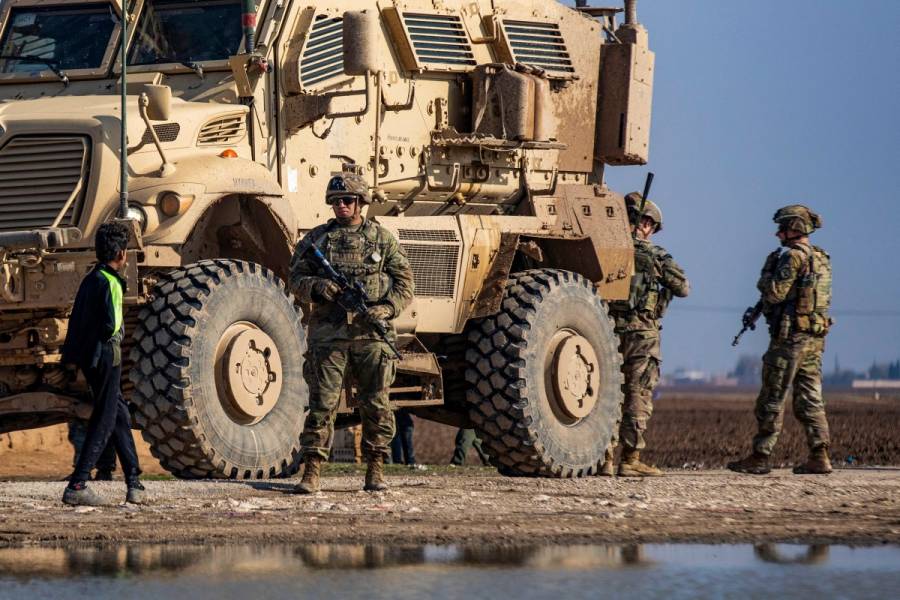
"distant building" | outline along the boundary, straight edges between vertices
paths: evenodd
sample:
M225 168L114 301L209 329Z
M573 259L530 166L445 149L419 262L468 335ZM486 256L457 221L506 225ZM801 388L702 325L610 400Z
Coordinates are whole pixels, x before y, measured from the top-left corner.
M882 389L889 390L887 389L893 390L900 389L900 379L854 379L852 383L851 387L855 389L869 389L878 390Z

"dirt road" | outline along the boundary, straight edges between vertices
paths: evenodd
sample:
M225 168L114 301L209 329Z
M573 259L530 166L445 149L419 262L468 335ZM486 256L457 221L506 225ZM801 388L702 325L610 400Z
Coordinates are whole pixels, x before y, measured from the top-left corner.
M400 544L438 543L503 544L696 541L701 542L785 541L863 543L900 542L900 469L841 470L828 477L799 477L782 470L765 477L740 476L722 471L672 472L665 478L650 480L617 479L543 480L498 477L484 468L414 474L395 468L390 478L391 491L379 495L360 492L361 473L326 477L324 492L314 496L287 495L295 480L250 483L230 482L148 481L147 486L152 504L141 507L118 505L97 509L69 508L59 502L63 483L24 481L0 483L0 545L142 542L192 543L349 542ZM125 490L121 482L93 484L111 502L121 502Z

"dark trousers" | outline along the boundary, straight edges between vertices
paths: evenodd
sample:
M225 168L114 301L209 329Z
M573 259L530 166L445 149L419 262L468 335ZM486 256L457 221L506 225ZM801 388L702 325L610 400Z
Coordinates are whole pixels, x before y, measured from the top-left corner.
M74 448L74 453L72 465L74 469L77 465L87 434L88 421L83 419L74 419L69 422L68 440ZM105 472L112 473L116 468L116 460L115 447L111 439L96 463L96 467L99 472Z
M414 426L412 417L406 409L401 409L395 412L396 424L396 433L391 443L392 462L395 464L404 464L411 465L416 464L413 442L413 438Z
M113 365L113 351L111 345L105 344L96 366L82 369L92 392L94 405L88 425L84 443L72 479L73 484L89 480L91 471L95 466L107 445L111 440L119 459L126 481L137 479L141 471L131 430L131 418L120 388L121 364Z

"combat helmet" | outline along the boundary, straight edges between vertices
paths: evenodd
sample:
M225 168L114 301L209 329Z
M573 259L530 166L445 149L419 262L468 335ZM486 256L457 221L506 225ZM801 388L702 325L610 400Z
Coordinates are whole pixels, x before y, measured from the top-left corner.
M354 173L342 173L332 177L328 183L326 194L326 201L332 197L350 195L348 194L356 195L362 203L371 204L372 201L368 185L362 177Z
M663 224L663 217L660 209L652 200L647 200L644 204L644 210L643 215L653 220L655 224L654 232L658 232L662 230ZM625 196L625 201L629 216L633 219L640 207L642 199L642 193L634 191Z
M809 235L814 231L822 227L822 220L820 216L804 205L796 204L783 207L777 210L773 217L773 221L778 224L780 228L797 231L805 235Z

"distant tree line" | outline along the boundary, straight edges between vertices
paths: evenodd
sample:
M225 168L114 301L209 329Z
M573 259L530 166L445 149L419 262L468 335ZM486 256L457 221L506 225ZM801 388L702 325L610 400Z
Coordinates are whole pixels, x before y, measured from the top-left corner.
M866 372L861 372L850 369L842 369L836 360L834 367L830 372L826 372L823 377L823 384L827 386L850 386L854 380L867 379L883 379L900 380L900 359L892 362L882 363L873 362ZM740 385L760 385L762 363L758 356L750 355L741 355L738 360L733 371L729 373L729 377L735 377Z

